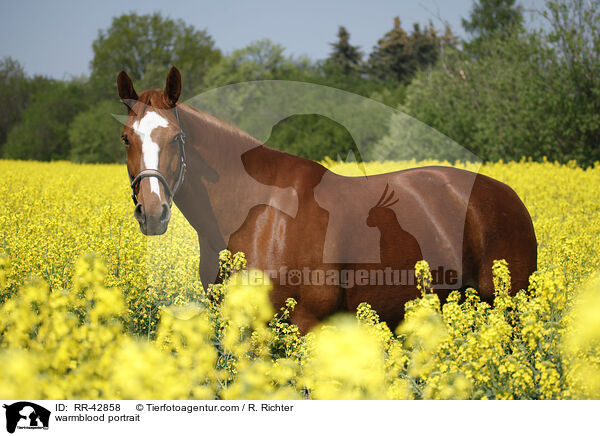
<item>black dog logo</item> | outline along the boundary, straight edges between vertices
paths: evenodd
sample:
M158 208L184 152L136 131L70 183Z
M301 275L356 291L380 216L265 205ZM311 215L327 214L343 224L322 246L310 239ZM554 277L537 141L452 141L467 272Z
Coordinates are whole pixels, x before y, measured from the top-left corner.
M6 410L6 428L9 433L13 433L17 427L30 429L39 428L48 429L50 416L51 412L43 407L31 402L22 401L7 405L2 405Z

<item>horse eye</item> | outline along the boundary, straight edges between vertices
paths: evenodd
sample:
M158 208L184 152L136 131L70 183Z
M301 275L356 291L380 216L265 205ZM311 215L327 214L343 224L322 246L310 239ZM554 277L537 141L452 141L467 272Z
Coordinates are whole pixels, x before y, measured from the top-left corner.
M129 145L129 141L127 136L126 135L122 135L121 138L122 143L127 146Z

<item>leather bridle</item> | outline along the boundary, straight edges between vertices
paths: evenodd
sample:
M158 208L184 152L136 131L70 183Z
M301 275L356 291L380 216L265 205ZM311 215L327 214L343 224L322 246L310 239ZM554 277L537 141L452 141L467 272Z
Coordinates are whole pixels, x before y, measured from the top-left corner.
M180 131L175 138L179 145L179 149L178 151L180 159L179 172L178 177L172 189L170 188L166 179L158 169L146 169L142 170L134 177L131 176L128 168L128 173L130 181L130 185L132 192L131 196L135 206L137 206L139 202L135 191L140 182L145 178L156 177L163 186L168 198L169 207L172 207L172 200L183 182L186 169L185 144L186 136L182 128L177 106L175 106L175 115Z

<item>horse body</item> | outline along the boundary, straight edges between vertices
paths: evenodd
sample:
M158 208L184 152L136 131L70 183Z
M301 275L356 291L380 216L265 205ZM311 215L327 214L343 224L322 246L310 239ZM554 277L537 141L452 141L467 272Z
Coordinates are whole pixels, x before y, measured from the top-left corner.
M204 284L216 280L219 251L226 248L233 252L244 251L250 267L272 272L274 288L271 297L275 308L282 307L286 298L292 297L299 301L292 319L305 332L322 319L340 310L354 310L362 301L369 302L392 328L403 318L405 302L419 295L415 285L357 285L345 290L340 284L290 283L282 280L281 272L326 271L391 270L410 271L418 260L425 258L433 268L443 266L445 271L457 271L457 287L472 286L478 288L483 300L493 301L492 263L494 259L506 259L511 267L514 290L526 287L529 274L536 269L536 247L534 231L528 211L511 188L486 176L448 167L426 167L366 177L345 177L330 172L318 163L271 149L208 116L189 109L183 119L194 147L188 151L190 166L185 187L175 202L198 232L201 250L201 277ZM387 185L397 201L388 211L388 216L369 228L366 221L374 199L379 198ZM226 157L213 151L228 148ZM448 291L440 288L439 293L443 298ZM364 236L370 230L372 238Z
M187 174L173 200L198 233L201 252L200 275L204 284L217 280L219 251L226 248L233 252L244 251L249 267L269 271L273 284L271 299L276 309L283 306L286 299L292 297L298 302L291 319L305 333L321 320L338 311L352 311L362 302L368 302L392 328L403 318L405 302L420 295L413 281L407 280L417 261L424 259L449 282L435 290L444 298L451 288L476 287L485 301L493 300L492 264L494 259L506 259L511 269L513 291L526 287L529 275L536 269L536 241L531 219L524 205L511 188L486 176L448 167L426 167L366 177L345 177L332 173L318 163L268 148L245 133L193 108L178 103L181 128L186 134ZM159 170L171 175L177 174L177 159L171 156ZM151 196L150 183L146 178L139 185L140 202ZM138 98L147 104L159 100L155 91L147 91ZM177 104L171 103L151 110L170 110ZM338 279L345 274L353 280L352 286ZM373 271L376 281L363 277ZM130 168L130 172L138 172L141 168Z

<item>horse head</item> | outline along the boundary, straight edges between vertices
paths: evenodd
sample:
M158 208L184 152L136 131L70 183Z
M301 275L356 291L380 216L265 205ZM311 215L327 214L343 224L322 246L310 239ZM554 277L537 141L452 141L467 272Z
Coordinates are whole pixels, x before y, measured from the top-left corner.
M119 96L128 108L128 119L124 126L121 138L126 148L128 173L130 178L133 200L135 205L134 216L139 223L140 229L145 235L159 235L166 232L171 215L172 200L181 184L185 173L185 138L178 115L177 103L181 90L181 75L176 68L172 67L168 74L164 90L147 90L138 95L135 90L132 81L125 71L121 71L117 79Z

